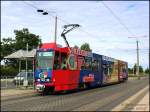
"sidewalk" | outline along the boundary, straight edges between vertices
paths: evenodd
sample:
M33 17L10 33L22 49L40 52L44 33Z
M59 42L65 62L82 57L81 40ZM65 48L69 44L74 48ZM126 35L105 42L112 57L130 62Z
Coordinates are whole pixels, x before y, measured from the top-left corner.
M5 89L3 90L2 88L1 93L1 97L11 96L18 95L32 93L33 93L37 92L33 89Z
M138 101L138 104L134 107L132 111L149 111L149 91L143 98L139 103Z
M25 97L32 96L36 95L37 93L37 91L33 89L22 89L16 88L18 89L2 89L1 92L1 101L6 100L12 99Z
M112 111L124 111L122 110L129 111L149 111L149 86L147 86L141 90L134 95L129 97L129 98L122 102L111 110ZM138 99L139 96L144 93L145 91L146 93L142 99L135 105L134 106L134 102L133 104L134 100Z

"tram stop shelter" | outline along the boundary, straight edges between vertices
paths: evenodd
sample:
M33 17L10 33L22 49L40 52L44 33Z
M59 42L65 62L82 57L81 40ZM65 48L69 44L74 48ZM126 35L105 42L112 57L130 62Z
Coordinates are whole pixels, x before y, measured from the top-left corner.
M19 60L19 72L21 72L21 62L22 60L26 60L26 70L25 70L27 74L28 68L28 62L27 64L28 60L31 60L33 62L35 57L36 51L36 49L34 49L30 51L23 50L19 50L9 55L4 57L4 59L15 59ZM32 64L32 68L34 72L34 64ZM27 77L26 78L27 80Z

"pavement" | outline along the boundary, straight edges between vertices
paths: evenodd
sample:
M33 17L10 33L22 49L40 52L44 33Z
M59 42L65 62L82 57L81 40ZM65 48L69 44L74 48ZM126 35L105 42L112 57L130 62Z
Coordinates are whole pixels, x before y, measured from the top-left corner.
M112 111L116 109L118 111L122 110L127 111L148 111L149 109L149 103L148 78L141 78L141 80L131 79L130 79L126 82L120 84L112 85L104 87L87 90L66 94L56 95L49 95L43 96L39 95L38 96L36 91L32 89L22 90L16 90L10 89L1 91L1 110L4 111L56 111L73 111ZM119 106L121 103L122 107L120 108ZM130 109L129 107L130 104Z
M1 100L12 99L19 98L20 97L31 96L35 94L36 94L36 90L27 88L28 89L24 88L15 88L13 89L1 89Z
M35 90L31 89L21 89L23 90L17 89L4 89L6 90L1 90L1 97L5 97L9 96L18 95L30 93L34 93Z
M132 110L133 111L149 111L149 92L146 93L146 94L138 103Z
M122 102L111 110L114 111L148 111L149 109L149 85L146 86L146 87L139 91L135 94L129 97L129 98ZM141 97L142 94L143 98L141 98L138 102L137 104L136 100L139 98L137 97Z

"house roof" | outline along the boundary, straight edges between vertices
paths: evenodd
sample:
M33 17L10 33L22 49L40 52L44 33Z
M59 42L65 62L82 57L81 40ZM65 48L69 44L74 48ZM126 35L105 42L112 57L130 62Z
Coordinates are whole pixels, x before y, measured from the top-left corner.
M36 49L33 49L33 50L26 52L28 51L23 50L19 50L9 55L4 57L6 59L14 59L12 58L16 59L27 58L31 58L35 57L36 51Z

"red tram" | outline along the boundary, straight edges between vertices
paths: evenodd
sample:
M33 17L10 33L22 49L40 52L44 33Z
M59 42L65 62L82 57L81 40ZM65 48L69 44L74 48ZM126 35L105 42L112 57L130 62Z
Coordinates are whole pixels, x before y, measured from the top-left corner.
M104 84L106 84L127 80L128 76L127 68L127 62L122 61L118 60L105 56L89 52L82 50L76 49L74 48L62 47L54 43L45 43L38 49L37 50L36 58L35 79L35 84L38 91L51 90L55 91L70 90L84 88L89 87L100 86Z
M67 47L63 47L54 43L45 43L38 49L37 50L36 54L35 75L35 81L36 89L39 91L59 91L74 90L84 88L100 86L113 83L124 81L128 79L128 66L127 62L126 62L112 58L107 56L101 55L94 53L70 47L66 39L65 34L72 30L73 28L78 27L80 26L76 24L72 24L70 25L66 25L64 30L62 34L61 35L64 39L66 43ZM66 28L71 26L72 28L68 30L66 30Z

